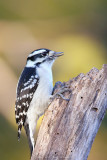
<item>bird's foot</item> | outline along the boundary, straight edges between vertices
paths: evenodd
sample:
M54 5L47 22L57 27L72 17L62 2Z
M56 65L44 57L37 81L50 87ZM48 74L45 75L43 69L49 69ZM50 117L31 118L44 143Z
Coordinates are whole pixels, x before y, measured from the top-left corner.
M70 89L63 87L62 87L60 91L56 92L55 94L50 96L49 104L53 103L51 102L56 98L60 98L57 96L59 96L64 100L68 101L71 100L63 96L63 93L66 92L71 92L71 89Z

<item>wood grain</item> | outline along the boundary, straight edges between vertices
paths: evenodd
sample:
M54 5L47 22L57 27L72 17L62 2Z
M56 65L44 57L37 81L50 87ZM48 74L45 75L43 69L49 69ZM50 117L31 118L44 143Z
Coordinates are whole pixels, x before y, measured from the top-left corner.
M104 116L107 109L107 65L103 65L103 68L100 70L94 68L89 72L85 75L81 74L71 80L67 82L61 83L57 83L55 91L56 92L60 91L60 89L65 87L72 90L67 92L63 94L66 98L70 98L70 101L68 102L60 98L55 98L45 113L45 115L40 128L36 144L35 149L31 158L31 160L86 160L89 154L92 144L97 133Z

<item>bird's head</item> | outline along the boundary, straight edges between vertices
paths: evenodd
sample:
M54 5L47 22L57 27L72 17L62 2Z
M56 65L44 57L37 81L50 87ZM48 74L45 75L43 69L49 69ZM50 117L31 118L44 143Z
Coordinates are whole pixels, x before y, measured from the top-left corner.
M57 57L64 55L63 54L63 52L56 52L48 49L42 48L40 49L34 50L34 51L30 53L27 59L26 67L33 67L37 66L38 67L44 64L48 64L48 65L52 66L52 65Z

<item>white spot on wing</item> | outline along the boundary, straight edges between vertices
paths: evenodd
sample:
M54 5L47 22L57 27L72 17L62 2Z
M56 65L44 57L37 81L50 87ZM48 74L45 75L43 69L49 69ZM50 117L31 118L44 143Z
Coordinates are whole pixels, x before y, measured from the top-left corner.
M22 126L23 124L23 122L21 118L21 121L19 122Z
M17 120L19 117L19 115L14 116L16 117Z
M25 116L27 114L24 110L23 113Z
M30 85L30 89L34 88L33 87L33 85Z
M17 108L21 109L20 108L22 107L18 105Z
M20 127L18 130L19 135L21 132ZM19 122L19 124L20 124L20 123Z
M19 116L22 116L24 114L21 112L20 111Z
M27 104L23 102L22 105L26 106L25 105Z

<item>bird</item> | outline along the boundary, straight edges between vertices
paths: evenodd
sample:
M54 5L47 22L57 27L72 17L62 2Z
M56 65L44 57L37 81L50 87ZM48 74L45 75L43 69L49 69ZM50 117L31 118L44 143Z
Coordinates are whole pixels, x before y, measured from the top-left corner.
M35 50L28 55L27 59L26 64L22 72L18 82L16 92L15 111L15 116L16 122L18 126L18 140L20 140L21 131L22 127L24 127L28 140L30 151L31 156L33 151L34 150L35 144L34 136L36 128L37 122L40 116L44 114L45 110L48 108L50 97L52 96L53 88L53 83L52 68L53 64L57 58L63 55L63 52L58 52L44 48L40 48L40 49Z

